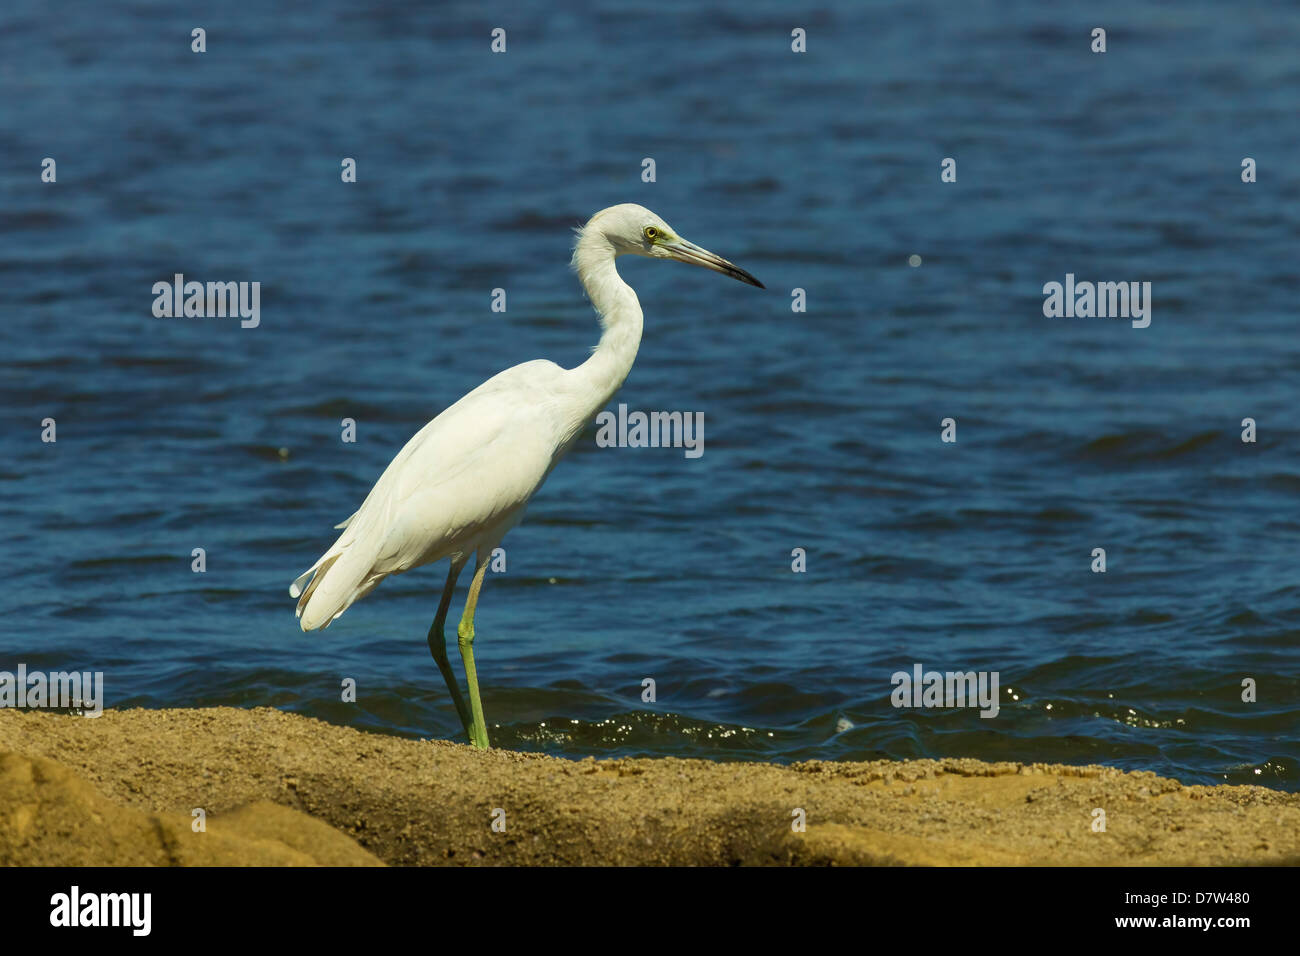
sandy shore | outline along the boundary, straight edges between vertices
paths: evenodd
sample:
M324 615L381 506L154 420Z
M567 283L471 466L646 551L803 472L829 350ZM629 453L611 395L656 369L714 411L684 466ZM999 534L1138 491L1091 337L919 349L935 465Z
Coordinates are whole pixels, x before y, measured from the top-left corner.
M111 710L98 718L0 710L0 864L145 864L216 865L674 864L1195 865L1300 863L1300 795L1242 786L1190 787L1152 775L1103 768L980 762L972 760L802 764L788 767L670 759L571 760L369 734L270 709ZM206 812L206 831L195 833L191 824L195 807ZM791 830L796 807L806 812L806 833ZM1092 831L1095 807L1106 813L1106 832ZM504 814L505 832L493 831L493 814Z

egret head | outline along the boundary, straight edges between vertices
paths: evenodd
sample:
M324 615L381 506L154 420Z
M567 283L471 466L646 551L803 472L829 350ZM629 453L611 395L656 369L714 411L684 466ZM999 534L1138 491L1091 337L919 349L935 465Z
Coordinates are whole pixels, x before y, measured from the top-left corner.
M634 254L657 259L671 259L707 268L760 288L766 288L755 277L727 260L680 237L663 219L644 207L636 204L621 204L604 209L593 216L580 232L584 235L595 229L613 246L614 255Z

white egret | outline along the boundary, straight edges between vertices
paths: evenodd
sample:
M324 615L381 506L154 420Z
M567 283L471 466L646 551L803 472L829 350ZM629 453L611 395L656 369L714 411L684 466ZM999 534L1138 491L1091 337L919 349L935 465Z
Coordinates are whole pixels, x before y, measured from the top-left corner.
M588 360L571 370L545 360L530 361L499 373L461 398L422 428L392 460L354 515L336 527L345 529L331 547L289 587L303 632L327 626L387 576L449 557L449 572L427 641L472 745L489 746L473 656L475 609L491 553L523 516L526 506L556 463L624 382L634 362L642 335L643 315L635 292L620 277L614 264L618 255L633 254L700 265L763 289L753 276L722 258L681 238L657 215L637 204L620 204L597 212L579 232L571 262L600 318L603 334ZM458 577L473 553L476 567L457 634L471 702L467 708L448 660L443 628Z

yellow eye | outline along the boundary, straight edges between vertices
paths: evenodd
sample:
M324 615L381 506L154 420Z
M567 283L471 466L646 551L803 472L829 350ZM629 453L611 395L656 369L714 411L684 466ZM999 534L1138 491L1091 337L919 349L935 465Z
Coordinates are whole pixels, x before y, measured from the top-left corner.
M659 235L659 230L653 226L646 226L643 232L646 239L652 241L656 239Z

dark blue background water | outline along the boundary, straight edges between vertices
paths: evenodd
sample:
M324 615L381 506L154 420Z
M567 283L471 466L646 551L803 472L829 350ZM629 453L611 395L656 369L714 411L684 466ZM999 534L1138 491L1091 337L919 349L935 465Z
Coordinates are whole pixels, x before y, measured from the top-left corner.
M610 203L636 201L765 280L767 294L685 266L621 260L646 312L645 344L619 400L636 409L704 411L706 451L596 448L593 428L554 474L507 545L508 571L488 579L478 620L477 657L494 744L564 754L662 754L775 760L963 755L1149 768L1181 779L1300 787L1300 584L1296 571L1300 430L1296 422L1300 8L1270 3L1091 4L1086 15L1019 3L639 4L292 4L10 3L0 12L0 543L0 667L103 669L109 706L273 705L396 734L458 736L460 727L423 641L444 572L430 567L388 581L324 633L300 633L285 587L325 549L393 454L428 419L495 371L535 357L576 365L598 337L595 320L567 266L572 227ZM913 665L1001 672L1002 712L893 710L889 674ZM1041 286L1070 272L1082 279L1153 282L1153 324L1043 317ZM261 281L262 321L153 318L151 284L179 272L192 279ZM338 703L341 678L358 680L359 703ZM1109 53L1089 52L1092 27L1107 27ZM189 52L192 27L207 28L208 53ZM508 53L489 52L492 27L507 28ZM958 159L958 183L940 183L942 157ZM1242 157L1259 161L1259 183L1240 182ZM342 157L357 158L359 182L340 183ZM958 443L940 443L940 419L958 420ZM808 54L789 52L794 26L808 30ZM58 160L58 184L38 180L43 157ZM1245 416L1260 423L1257 445L1239 441ZM57 445L39 441L44 416L58 420ZM357 419L359 442L340 442L341 418ZM1242 678L1258 680L1258 703L1240 702ZM492 288L507 289L509 312L490 312ZM1089 573L1094 547L1108 551L1107 574ZM658 681L658 703L640 702L642 678ZM808 573L790 572L794 547L807 548ZM207 549L207 573L190 572L194 547ZM808 312L791 313L794 287L807 289ZM645 156L657 160L657 183L639 178Z

